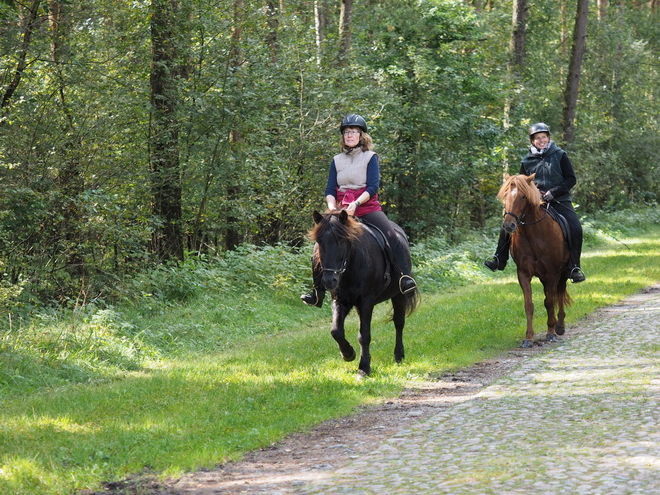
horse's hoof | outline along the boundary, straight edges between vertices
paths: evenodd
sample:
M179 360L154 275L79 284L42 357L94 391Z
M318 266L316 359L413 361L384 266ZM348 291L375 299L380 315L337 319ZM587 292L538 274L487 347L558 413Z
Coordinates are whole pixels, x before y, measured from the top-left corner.
M534 341L525 339L525 340L522 341L521 348L532 348L533 346L533 342Z
M355 350L352 350L352 352L350 355L346 355L342 353L341 354L342 357L344 361L349 362L354 361L356 358L356 354Z
M565 327L563 326L557 325L556 324L555 329L556 334L560 336L565 334Z
M546 341L549 342L559 342L559 339L556 334L547 334L546 337Z
M369 377L369 373L366 372L362 370L358 370L356 377L358 381L360 381L364 379Z

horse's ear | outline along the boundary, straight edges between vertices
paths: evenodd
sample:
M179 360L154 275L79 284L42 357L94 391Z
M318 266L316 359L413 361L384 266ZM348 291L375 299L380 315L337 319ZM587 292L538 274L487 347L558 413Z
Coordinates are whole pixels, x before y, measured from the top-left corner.
M535 173L527 177L527 179L526 179L528 183L531 183L535 177L536 174Z
M313 213L313 218L316 224L319 224L323 219L322 215L316 210Z
M345 211L347 210L342 210L340 214L339 215L339 219L342 224L344 224L347 222L348 218L348 213Z
M511 177L509 173L507 172L505 172L504 175L504 181L508 180Z

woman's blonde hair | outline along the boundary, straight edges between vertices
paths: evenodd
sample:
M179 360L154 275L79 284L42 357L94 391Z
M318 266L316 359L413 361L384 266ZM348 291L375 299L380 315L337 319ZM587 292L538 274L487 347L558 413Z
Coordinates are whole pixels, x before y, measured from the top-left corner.
M360 133L359 145L363 151L368 151L373 150L374 146L372 137L361 129L360 128L356 128ZM346 145L344 139L344 135L342 131L339 143L340 148L342 152L346 152L348 149Z

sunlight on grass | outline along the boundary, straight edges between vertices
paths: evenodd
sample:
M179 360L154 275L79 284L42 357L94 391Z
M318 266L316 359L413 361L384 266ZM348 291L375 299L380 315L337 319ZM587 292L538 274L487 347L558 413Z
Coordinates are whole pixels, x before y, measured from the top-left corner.
M400 366L393 361L394 326L387 320L391 305L382 303L375 311L372 332L372 377L364 381L357 378L357 361L345 363L329 333L332 319L328 305L321 309L303 307L295 295L253 292L230 301L212 290L166 311L140 308L105 313L94 321L96 335L85 330L70 339L62 329L68 327L57 321L46 351L38 347L37 335L48 327L36 327L22 349L18 335L4 335L0 345L10 351L0 355L0 401L0 492L4 495L61 495L84 489L98 489L100 481L114 481L145 470L166 477L240 458L245 452L272 444L291 432L306 430L328 419L348 414L363 405L396 397L409 382L425 380L494 356L518 345L525 334L525 318L522 297L512 262L505 271L491 274L476 264L470 268L461 253L454 269L481 271L467 284L428 288L416 313L407 319L404 339L406 358ZM586 283L568 285L574 302L567 312L568 328L599 307L610 305L660 280L660 234L619 242L585 253ZM80 361L79 370L64 358L66 352L82 349L91 345L97 372ZM534 322L537 334L546 333L542 288L537 280L533 286L536 309ZM347 338L357 350L358 318L354 311L347 320ZM95 335L132 351L107 353ZM232 325L230 315L246 316ZM428 283L439 275L430 272L424 280Z

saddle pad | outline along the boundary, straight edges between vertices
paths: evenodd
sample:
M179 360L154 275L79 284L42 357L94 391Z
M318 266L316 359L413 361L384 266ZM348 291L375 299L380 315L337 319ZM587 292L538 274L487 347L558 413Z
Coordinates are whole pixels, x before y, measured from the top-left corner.
M559 224L562 231L567 244L570 251L571 243L571 235L569 226L566 218L562 215L555 209L549 204L548 205L547 210L551 217Z

